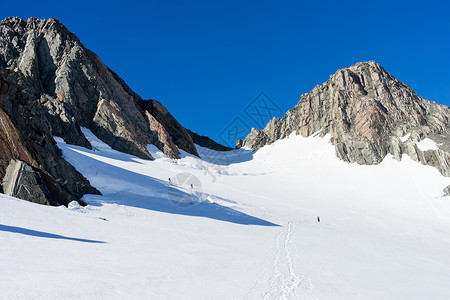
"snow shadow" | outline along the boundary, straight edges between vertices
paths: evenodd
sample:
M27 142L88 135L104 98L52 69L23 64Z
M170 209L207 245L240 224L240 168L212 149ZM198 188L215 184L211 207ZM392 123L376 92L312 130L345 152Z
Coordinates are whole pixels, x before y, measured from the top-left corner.
M201 159L205 162L221 166L228 166L228 165L240 163L252 160L255 152L254 150L245 149L241 148L242 149L236 149L228 151L217 151L207 148L196 145L196 147ZM191 155L181 150L180 158L183 158Z
M100 206L104 203L110 203L129 206L156 211L173 214L198 217L203 217L221 221L244 225L273 226L280 226L270 222L221 205L216 203L206 202L197 203L186 207L181 207L174 204L168 199L163 197L145 196L136 194L129 191L124 191L112 195L108 195L104 197L92 195L88 201L89 205Z
M92 143L92 150L83 147L77 146L71 144L67 144L62 138L58 137L54 137L55 141L56 141L59 148L65 151L66 149L75 150L75 149L81 151L88 152L94 155L98 155L110 159L119 160L125 162L129 162L139 164L143 164L142 160L146 159L141 159L134 156L123 153L115 150L106 145L100 145L100 146L96 143L89 139L88 141Z
M89 243L107 243L103 241L92 240L62 236L62 235L55 234L39 231L23 228L21 227L11 226L0 224L0 231L4 231L8 232L17 233L25 235L40 237L45 238L60 239Z
M168 182L146 175L137 173L120 167L103 162L93 157L86 156L92 152L87 149L71 145L58 145L64 149L65 156L69 158L69 162L75 166L78 171L88 178L91 184L101 191L104 196L92 195L85 195L83 199L90 205L100 206L104 203L110 203L129 206L156 211L174 214L203 217L227 222L245 225L279 226L270 222L221 205L213 202L202 202L186 207L181 207L174 204L168 197ZM188 193L178 196L182 198L189 198L192 196ZM181 190L179 193L185 193Z

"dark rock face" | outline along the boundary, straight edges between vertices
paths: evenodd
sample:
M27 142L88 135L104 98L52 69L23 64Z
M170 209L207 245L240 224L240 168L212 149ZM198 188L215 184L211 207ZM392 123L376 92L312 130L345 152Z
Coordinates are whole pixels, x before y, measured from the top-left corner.
M190 130L187 130L187 131L191 137L194 143L200 146L208 148L213 150L220 151L229 151L233 150L233 148L227 147L218 143L211 139L205 136L198 135L198 134Z
M40 94L36 92L25 76L11 70L7 71L0 69L0 79L1 83L0 102L0 179L4 179L11 162L22 161L27 167L17 168L21 172L27 172L34 175L23 175L30 180L21 182L22 186L28 183L33 185L38 184L45 193L38 197L26 197L31 201L35 200L43 203L42 197L46 197L46 204L66 205L71 201L80 199L85 193L99 193L76 169L62 158L60 149L56 145L51 133L50 124L46 121L44 112L39 103ZM5 194L15 189L7 189L3 187ZM29 186L25 188L31 191L34 187ZM28 172L28 167L32 168L34 172ZM21 195L26 192L22 190ZM35 178L34 182L31 178Z
M178 159L178 150L172 148L166 140L158 140L169 135L175 145L188 152L197 155L192 140L185 130L162 106L161 110L156 104L147 106L150 110L146 111L144 103L140 96L132 91L119 76L106 67L97 55L84 47L76 36L55 19L41 20L31 18L27 21L16 18L8 18L0 23L0 65L24 74L39 94L39 103L44 109L46 119L51 126L52 134L61 137L68 143L89 147L89 143L81 132L80 127L87 127L98 137L114 149L148 159L153 159L145 147L152 142L169 156ZM150 128L154 120L148 117L147 112L155 118L162 126Z
M49 205L57 205L59 204L46 187L38 172L34 171L31 166L24 162L19 160L12 159L7 169L2 183L2 187L5 194L35 203Z
M32 201L49 204L65 204L80 198L87 193L99 193L87 180L62 158L53 136L61 136L67 143L92 148L79 127L86 127L114 149L148 159L152 159L147 149L147 145L153 143L171 158L179 158L178 147L194 155L198 155L192 140L188 133L167 111L163 106L154 100L145 101L128 87L120 77L103 64L99 57L84 47L76 36L55 19L43 20L31 18L26 21L15 17L6 19L0 22L0 78L1 82L0 123L0 182L4 177L11 161L22 161L24 165L16 170L32 175L26 176L28 185L38 184L43 192L38 196L31 197ZM28 172L31 167L34 173Z
M319 131L321 136L329 133L332 137L331 141L335 147L337 156L345 161L363 164L378 164L390 153L400 160L403 154L409 155L413 160L436 167L443 175L450 176L450 108L421 98L409 87L392 76L377 63L371 61L356 64L349 68L338 70L326 83L317 86L310 92L302 96L298 104L281 119L272 119L263 130L253 129L244 141L239 141L238 146L247 146L253 149L258 149L279 139L284 138L295 131L305 137ZM438 150L421 151L415 143L428 138L440 145ZM402 141L401 138L410 133L410 139Z
M178 158L179 152L175 145L181 149L191 154L198 156L197 149L196 149L191 137L187 131L168 111L161 103L155 100L150 100L146 101L143 100L139 101L140 106L146 113L153 137L151 142L157 146L160 142L164 147L160 150L167 149L171 149L167 152L163 152L167 155L174 158Z

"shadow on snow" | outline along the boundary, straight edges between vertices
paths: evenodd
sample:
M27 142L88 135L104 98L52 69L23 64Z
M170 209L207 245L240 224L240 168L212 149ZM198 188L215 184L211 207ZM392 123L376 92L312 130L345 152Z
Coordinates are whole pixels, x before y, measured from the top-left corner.
M216 203L204 202L197 203L190 206L184 207L178 206L172 203L169 199L161 197L147 196L139 195L128 191L124 191L112 195L108 195L107 200L103 197L94 195L90 198L89 205L98 206L102 205L104 203L111 203L129 206L156 211L173 214L202 217L238 224L245 225L274 226L280 226L262 219L248 215L228 207L223 206Z
M227 151L217 151L213 150L203 147L197 145L197 149L201 159L205 162L221 166L228 166L232 164L240 163L245 162L252 160L255 152L254 150L244 149L243 148L239 149L235 149ZM194 157L193 155L189 154L182 150L181 149L180 158L190 157L188 156Z
M186 207L181 207L169 199L167 182L145 175L134 172L126 169L102 162L94 158L87 156L82 153L92 153L87 149L71 145L57 145L64 148L64 152L70 153L71 163L83 174L88 178L92 185L101 191L104 196L92 195L85 195L84 200L90 205L99 206L105 203L111 203L156 211L173 214L202 217L238 224L247 225L272 226L280 226L278 225L219 204L210 202L202 202L193 204ZM181 191L178 193L184 193L183 198L190 198L191 194ZM123 154L126 161L128 156L132 158L134 156ZM114 159L121 159L116 154Z
M40 237L45 238L60 239L89 243L104 243L106 242L101 241L85 239L69 237L64 236L40 231L28 229L20 227L4 225L0 224L0 231L10 232L17 233L25 235Z

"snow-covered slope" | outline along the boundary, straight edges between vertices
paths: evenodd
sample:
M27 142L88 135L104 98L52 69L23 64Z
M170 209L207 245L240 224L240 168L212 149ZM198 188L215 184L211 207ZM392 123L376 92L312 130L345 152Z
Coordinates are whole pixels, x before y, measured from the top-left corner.
M1 259L0 298L37 299L67 298L128 299L448 299L450 295L450 202L449 197L442 197L442 189L449 184L449 179L441 176L436 169L413 162L406 157L400 162L388 157L378 166L364 166L345 163L336 158L333 147L326 138L291 136L254 152L244 149L227 152L217 152L198 147L202 160L184 153L181 160L171 160L153 147L148 147L155 161L144 160L112 150L87 130L83 130L95 150L66 144L59 138L58 143L66 158L102 192L103 196L85 195L88 206L52 207L42 206L0 195L0 255Z

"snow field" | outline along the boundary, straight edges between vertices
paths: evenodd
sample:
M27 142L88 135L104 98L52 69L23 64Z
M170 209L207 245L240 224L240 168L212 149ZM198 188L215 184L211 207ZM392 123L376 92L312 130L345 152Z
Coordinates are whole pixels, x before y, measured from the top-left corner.
M450 206L448 197L442 197L442 189L450 184L436 169L418 164L406 157L400 163L388 156L379 166L365 166L345 163L337 159L328 138L291 136L254 152L244 149L221 153L198 147L202 159L183 153L181 160L173 161L151 145L149 150L156 161L148 161L115 151L100 141L88 130L82 129L95 150L65 144L62 139L56 139L65 157L102 192L104 196L86 195L87 207L45 207L1 195L0 202L0 254L2 258L0 278L0 299L54 299L58 298L135 299L448 299L450 295L448 281L450 277ZM193 174L200 181L203 202L184 207L174 204L168 195L168 178L181 173Z

